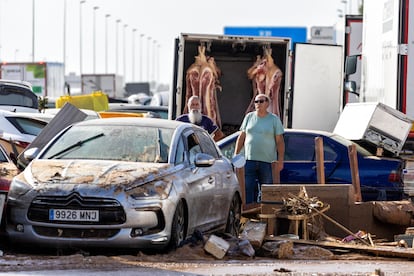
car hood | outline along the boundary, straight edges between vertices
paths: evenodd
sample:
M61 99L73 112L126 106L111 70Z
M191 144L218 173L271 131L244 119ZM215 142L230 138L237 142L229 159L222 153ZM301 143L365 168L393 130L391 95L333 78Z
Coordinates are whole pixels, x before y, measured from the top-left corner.
M34 185L39 184L75 184L82 185L91 184L103 186L120 186L126 188L142 184L170 174L170 169L171 165L167 164L126 162L114 161L88 160L42 160L38 159L31 162L24 172L25 178Z

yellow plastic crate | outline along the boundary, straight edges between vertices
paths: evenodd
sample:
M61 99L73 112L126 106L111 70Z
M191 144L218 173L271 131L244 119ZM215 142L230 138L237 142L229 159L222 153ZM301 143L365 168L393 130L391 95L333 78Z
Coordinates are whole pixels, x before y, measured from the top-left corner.
M68 102L80 109L88 109L98 111L104 111L109 109L108 100L108 96L100 91L98 91L87 95L66 96L62 96L57 99L56 102L56 108L60 108L63 107L66 102Z

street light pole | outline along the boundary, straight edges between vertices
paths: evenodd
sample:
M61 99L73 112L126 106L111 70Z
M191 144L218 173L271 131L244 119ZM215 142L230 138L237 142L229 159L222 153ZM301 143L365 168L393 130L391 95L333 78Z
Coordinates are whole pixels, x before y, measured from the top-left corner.
M134 81L135 79L135 33L137 30L135 27L132 31L132 76L131 81Z
M147 37L148 41L147 39L147 81L150 82L150 45L151 37Z
M105 73L108 73L108 19L110 16L110 14L106 14L105 29Z
M94 9L93 16L93 72L95 75L96 71L96 10L100 8L97 6L96 6L92 9Z
M156 67L155 69L156 61L156 49L157 41L155 40L153 40L153 51L152 55L153 59L152 64L152 81L155 81L155 71Z
M36 61L35 60L35 0L32 0L32 62Z
M156 73L156 78L158 81L159 82L160 82L160 78L159 80L160 74L159 72L160 68L159 64L160 58L160 51L161 53L160 49L161 45L159 43L157 46L157 53L156 68L157 68Z
M139 70L140 72L140 77L139 79L142 83L143 79L143 69L142 71L143 67L143 40L144 34L140 34L140 46L139 44L140 50L139 64L140 68Z
M79 27L80 25L79 34L80 52L80 71L80 76L81 76L83 71L82 64L82 54L83 50L82 43L82 3L83 5L86 1L85 0L81 0L80 2L79 11L79 23L80 21Z
M129 26L126 24L124 24L123 35L123 70L124 80L126 80L126 34L125 36L126 28Z
M119 28L118 26L121 21L119 18L117 21L116 19L116 70L115 70L117 75L119 74L118 69L118 63L119 51L118 34Z
M66 0L64 0L64 6L63 23L63 68L64 76L66 73L66 39L66 3L67 5Z

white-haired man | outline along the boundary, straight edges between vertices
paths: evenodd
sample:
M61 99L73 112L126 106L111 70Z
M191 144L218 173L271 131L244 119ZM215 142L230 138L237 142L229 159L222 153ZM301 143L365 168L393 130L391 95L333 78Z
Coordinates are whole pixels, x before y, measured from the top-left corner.
M201 113L201 104L200 100L198 96L191 96L188 101L187 104L189 112L188 114L183 114L176 118L177 121L187 122L188 123L192 123L199 126L203 128L212 136L215 141L217 141L224 137L224 134L214 122L207 116Z

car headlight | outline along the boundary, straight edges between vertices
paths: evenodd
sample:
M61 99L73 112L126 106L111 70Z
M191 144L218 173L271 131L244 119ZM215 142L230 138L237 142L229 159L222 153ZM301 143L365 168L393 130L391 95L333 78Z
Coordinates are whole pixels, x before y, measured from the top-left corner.
M25 180L24 182L24 178L21 173L21 175L14 177L11 183L10 188L8 194L8 198L11 199L15 199L20 197L26 194L32 188Z
M130 196L135 199L149 198L153 198L166 199L171 191L172 183L171 181L166 181L158 180L160 181L155 181L139 186L130 191Z

